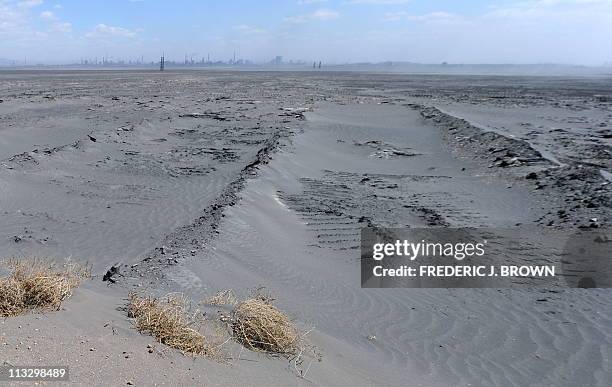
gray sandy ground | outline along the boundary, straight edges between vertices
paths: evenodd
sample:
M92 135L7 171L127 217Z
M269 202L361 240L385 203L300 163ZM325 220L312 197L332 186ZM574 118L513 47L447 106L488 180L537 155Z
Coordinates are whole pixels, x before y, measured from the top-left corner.
M60 312L6 319L0 327L3 360L12 364L70 364L73 383L79 384L270 385L608 385L612 383L609 291L552 289L528 290L454 290L360 289L358 234L362 226L472 226L605 227L610 219L609 171L612 85L610 79L407 76L336 73L144 73L106 72L102 73L0 73L0 186L1 200L0 247L3 256L46 256L91 262L98 276L118 260L124 263L124 276L111 288L101 283L99 276L77 291ZM227 351L236 357L230 365L185 357L133 331L122 307L128 290L135 289L156 293L183 292L196 301L228 288L242 295L263 285L304 330L314 328L308 338L323 354L302 380L287 361L241 350L237 344L228 342ZM534 171L537 179L524 179Z

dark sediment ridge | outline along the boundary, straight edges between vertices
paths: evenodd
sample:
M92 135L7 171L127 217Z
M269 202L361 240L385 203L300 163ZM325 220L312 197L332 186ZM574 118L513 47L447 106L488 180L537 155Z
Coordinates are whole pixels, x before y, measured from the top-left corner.
M582 228L595 228L610 226L612 206L612 188L609 180L601 173L601 166L567 159L563 164L545 157L528 142L522 139L512 138L502 134L477 127L466 120L452 116L434 107L427 107L416 104L409 104L412 108L417 109L425 119L446 131L444 136L454 151L463 156L477 159L504 175L517 179L524 179L537 193L556 199L559 208L556 213L549 213L537 221L541 224L550 226L567 224Z
M219 223L223 217L223 213L226 207L233 206L239 201L239 193L244 187L247 179L254 177L258 168L269 161L272 153L278 148L281 138L286 137L290 134L286 130L282 135L278 132L273 134L270 138L264 141L263 145L257 152L254 158L240 172L236 178L227 185L223 191L202 213L193 223L183 226L165 237L161 246L157 247L140 262L130 266L130 271L125 275L140 278L154 278L158 281L163 278L164 272L168 267L179 263L179 260L196 255L201 249L206 247L211 240L218 232Z

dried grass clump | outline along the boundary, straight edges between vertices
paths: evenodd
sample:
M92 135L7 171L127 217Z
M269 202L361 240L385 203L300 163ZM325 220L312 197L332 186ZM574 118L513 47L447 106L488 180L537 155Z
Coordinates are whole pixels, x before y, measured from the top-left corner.
M197 330L191 327L202 321L195 314L190 317L187 313L186 299L178 295L169 295L163 298L143 297L131 292L129 298L128 313L129 317L135 318L136 329L140 332L152 335L161 343L186 353L214 357L217 353L216 348L208 343L203 335Z
M224 290L220 291L213 296L207 298L202 301L202 304L212 306L221 306L228 305L233 306L237 304L237 299L231 289L227 289L229 290Z
M83 279L90 277L89 268L76 264L58 265L54 263L44 262L40 260L10 260L7 266L13 270L8 277L0 279L0 316L5 317L15 316L33 310L58 310L64 300L71 296L74 288L78 287Z
M235 339L249 349L259 351L289 356L296 356L300 353L302 349L300 332L285 314L280 311L265 299L259 298L252 298L244 301L237 305L232 313L231 324L232 331Z
M12 317L21 314L25 309L23 301L24 291L19 282L13 278L9 277L0 279L0 317Z

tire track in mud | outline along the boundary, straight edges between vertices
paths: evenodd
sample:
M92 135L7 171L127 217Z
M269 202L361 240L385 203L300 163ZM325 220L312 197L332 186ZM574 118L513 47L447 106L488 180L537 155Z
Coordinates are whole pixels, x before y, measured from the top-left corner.
M317 241L316 247L324 247L336 250L352 250L360 248L361 231L362 227L397 227L399 218L408 225L447 226L454 220L457 210L447 206L436 205L437 210L431 209L422 202L431 200L431 204L438 203L437 197L443 193L432 193L427 197L410 192L407 188L414 181L429 181L433 182L448 179L446 176L396 175L373 173L361 174L357 173L328 171L319 178L303 178L299 179L304 189L298 194L289 194L279 190L278 197L301 216L316 235ZM475 215L462 213L462 217Z

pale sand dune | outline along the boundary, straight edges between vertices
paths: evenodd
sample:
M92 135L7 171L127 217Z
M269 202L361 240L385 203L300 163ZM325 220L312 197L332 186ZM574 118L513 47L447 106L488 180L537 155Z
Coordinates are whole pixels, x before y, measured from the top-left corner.
M362 127L376 128L378 117L403 117L403 122L410 121L411 114L384 107L359 107L364 116L358 125L343 122L341 128L322 126L296 138L292 146L279 154L244 191L240 205L227 211L217 239L200 259L192 261L167 275L176 285L196 298L227 288L242 289L264 285L278 298L278 302L301 322L326 335L312 337L324 353L337 345L337 339L353 348L345 357L382 384L400 385L421 380L425 385L437 383L463 385L605 385L610 382L609 355L610 339L605 327L611 322L610 306L606 299L607 292L565 291L550 293L545 290L528 291L514 290L359 289L358 250L341 248L358 243L358 223L340 215L311 217L299 217L277 198L277 190L300 190L296 176L321 177L321 169L365 171L380 162L329 140L335 136L345 139L357 136ZM522 221L534 215L524 203L506 199L498 202L513 203L518 207L506 207L481 205L470 210L475 214L469 221L507 221L504 211ZM473 204L452 200L453 194L465 194L464 182L458 179L439 188L451 196L448 203L438 198L438 203L457 206L456 211L463 214ZM403 165L407 174L424 173L430 164L426 161ZM329 381L319 374L315 364L308 377L318 384L326 385ZM324 120L330 114L337 119L343 110L332 109L314 115ZM334 243L316 238L325 231L340 235ZM492 176L483 176L493 190L501 186ZM443 172L454 175L463 167L459 163ZM510 192L502 185L499 195L521 195ZM432 159L448 166L437 154L432 154ZM482 200L495 195L481 192ZM385 137L379 130L370 132ZM327 197L328 203L337 198ZM321 130L332 131L324 135Z

